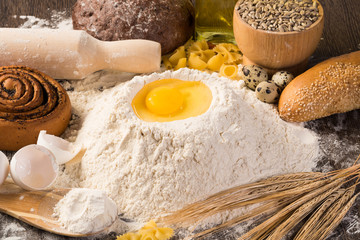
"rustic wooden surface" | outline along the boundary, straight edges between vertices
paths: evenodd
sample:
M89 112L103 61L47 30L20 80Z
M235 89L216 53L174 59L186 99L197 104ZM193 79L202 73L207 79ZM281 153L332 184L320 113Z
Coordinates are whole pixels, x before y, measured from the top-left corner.
M328 58L353 51L360 50L360 0L320 0L325 12L325 27L322 39L318 47L311 60L312 64ZM356 158L360 151L360 111L356 110L345 114L340 114L330 117L307 123L306 126L324 137L320 142L320 146L324 152L324 156L318 165L317 170L328 169L335 169L347 167L349 162ZM34 16L41 19L50 19L52 15L52 10L58 12L63 11L66 16L71 16L71 8L77 0L0 0L0 27L17 27L26 21L15 16L27 15ZM15 237L10 239L66 239L33 228L4 215L0 213L0 239ZM328 239L337 240L341 239L356 240L360 239L360 233L353 231L360 228L360 199L358 199L347 219L338 227L333 235ZM235 239L232 237L215 237L211 239ZM108 235L105 239L114 239L114 235ZM355 229L354 225L359 225Z

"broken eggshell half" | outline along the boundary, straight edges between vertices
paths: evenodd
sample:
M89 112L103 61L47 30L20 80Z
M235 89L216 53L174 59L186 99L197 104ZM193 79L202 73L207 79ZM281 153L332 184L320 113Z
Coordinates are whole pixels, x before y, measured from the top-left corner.
M73 144L59 137L49 134L47 134L45 130L41 130L39 134L37 142L37 144L42 146L48 149L52 152L55 157L56 161L59 165L64 164L75 158L74 157L83 149L81 148L75 148Z
M10 164L10 172L13 179L16 184L23 188L27 190L44 190L50 187L57 177L58 173L58 164L56 163L55 156L46 148L42 146L33 144L24 147L17 151L13 157Z
M1 151L0 152L0 185L2 185L7 177L9 173L9 161L6 155Z

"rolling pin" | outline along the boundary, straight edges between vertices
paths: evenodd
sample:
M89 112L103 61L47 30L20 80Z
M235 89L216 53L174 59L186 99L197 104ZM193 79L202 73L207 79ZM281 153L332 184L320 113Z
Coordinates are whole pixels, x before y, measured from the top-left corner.
M157 42L146 40L125 40L109 42L97 40L82 30L37 29L0 28L0 66L13 65L23 65L37 69L56 79L81 79L96 71L106 69L137 73L147 73L156 71L160 69L161 57L161 45Z

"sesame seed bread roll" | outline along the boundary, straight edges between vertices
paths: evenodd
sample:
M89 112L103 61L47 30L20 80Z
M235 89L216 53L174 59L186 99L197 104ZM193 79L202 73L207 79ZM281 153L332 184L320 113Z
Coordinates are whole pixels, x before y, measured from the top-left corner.
M332 58L318 64L297 77L285 88L280 97L278 108L281 118L286 121L293 122L301 122L308 121L328 116L337 113L345 112L360 108L360 51L356 51L351 53Z

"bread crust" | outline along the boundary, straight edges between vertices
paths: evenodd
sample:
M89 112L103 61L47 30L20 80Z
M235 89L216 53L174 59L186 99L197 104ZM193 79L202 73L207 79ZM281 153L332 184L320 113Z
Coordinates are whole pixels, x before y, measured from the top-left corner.
M169 53L185 43L192 36L195 26L194 16L195 16L194 8L190 0L153 0L149 1L139 0L77 0L73 8L72 17L74 29L84 30L94 37L101 40L108 41L113 41L131 39L144 39L156 41L160 43L162 48L162 54Z
M345 112L360 108L360 51L356 51L351 53L332 58L318 64L297 77L285 88L280 97L278 107L280 116L283 120L291 122L304 122L328 116L337 113Z

